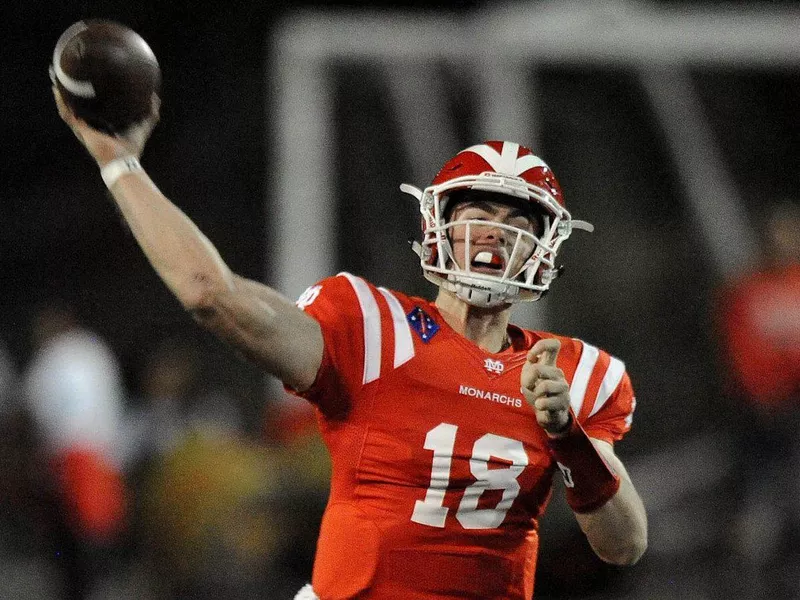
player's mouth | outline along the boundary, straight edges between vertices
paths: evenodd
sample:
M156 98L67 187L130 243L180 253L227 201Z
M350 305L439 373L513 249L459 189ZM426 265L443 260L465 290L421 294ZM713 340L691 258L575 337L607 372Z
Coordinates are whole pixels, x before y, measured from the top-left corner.
M472 260L470 264L470 270L474 272L484 273L493 275L497 275L503 273L506 267L506 261L502 253L498 251L493 252L484 250L477 253Z

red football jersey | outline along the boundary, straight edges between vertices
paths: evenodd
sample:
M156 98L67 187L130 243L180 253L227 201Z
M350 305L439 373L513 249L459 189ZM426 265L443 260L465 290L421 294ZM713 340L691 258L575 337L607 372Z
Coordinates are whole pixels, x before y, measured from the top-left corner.
M744 275L724 289L720 304L725 347L730 366L730 382L749 398L765 407L793 409L800 398L800 264Z
M528 350L539 338L559 336L508 327L514 344L500 353L488 353L450 328L430 301L377 287L346 272L308 288L297 304L320 323L326 350L315 384L302 395L316 405L321 432L333 460L330 496L321 527L312 582L321 600L360 598L409 600L466 599L528 599L532 596L538 543L537 520L548 502L555 465L546 443L546 437L520 390L520 373ZM613 443L630 428L635 399L623 362L577 339L559 337L563 345L557 360L570 385L572 408L589 435Z

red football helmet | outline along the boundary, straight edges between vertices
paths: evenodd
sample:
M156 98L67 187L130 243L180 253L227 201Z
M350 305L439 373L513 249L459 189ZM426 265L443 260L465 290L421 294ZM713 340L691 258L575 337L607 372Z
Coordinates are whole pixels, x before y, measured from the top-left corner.
M463 300L476 306L486 307L539 299L557 275L555 260L559 247L570 235L573 229L594 230L591 224L573 219L565 207L561 187L549 167L529 149L516 143L500 141L489 141L464 149L447 162L424 191L405 183L400 186L401 190L414 196L419 201L422 218L423 240L414 244L425 278L454 293ZM514 241L511 257L518 256L526 246L534 249L526 260L507 260L501 274L473 271L467 259L462 269L455 259L449 234L455 225L466 226L466 254L469 256L470 228L485 227L486 223L478 220L447 221L446 207L452 193L461 190L477 190L506 195L531 204L533 212L544 215L538 236L519 228L503 224L496 225L507 232Z

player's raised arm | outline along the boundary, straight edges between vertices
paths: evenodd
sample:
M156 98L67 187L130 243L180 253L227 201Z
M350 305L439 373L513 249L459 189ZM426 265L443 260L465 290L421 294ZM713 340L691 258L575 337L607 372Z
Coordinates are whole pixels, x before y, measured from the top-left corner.
M107 135L87 125L65 104L58 90L53 88L59 113L101 168L101 174L124 218L153 268L186 309L203 325L292 387L303 391L312 384L322 360L323 340L318 324L286 298L264 285L239 277L232 273L210 241L182 211L164 196L140 166L138 159L158 118L158 106L155 98L152 115L123 137Z
M567 489L567 500L595 553L606 562L622 565L635 564L643 554L647 546L647 521L644 506L622 463L614 453L612 445L604 441L590 438L570 411L569 387L561 370L555 365L561 345L558 339L540 339L530 350L521 375L522 391L535 410L538 423L548 434L551 450L563 475Z

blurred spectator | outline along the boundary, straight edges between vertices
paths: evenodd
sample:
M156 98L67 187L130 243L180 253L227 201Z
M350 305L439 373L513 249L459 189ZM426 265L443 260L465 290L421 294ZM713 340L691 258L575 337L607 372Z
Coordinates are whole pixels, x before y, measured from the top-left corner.
M282 511L283 497L288 495L284 487L283 456L230 431L194 429L155 466L142 488L143 494L142 520L150 566L157 577L160 597L193 599L216 598L260 599L265 597L288 598L296 591L297 581L285 584L279 567L285 540L290 538L292 522Z
M238 404L226 390L210 386L203 375L204 369L201 354L193 341L187 338L164 338L145 357L138 384L139 394L125 415L123 428L125 444L122 454L126 471L137 482L183 442L184 438L196 430L218 430L238 434L243 428L243 420Z
M320 519L327 496L330 464L312 420L313 433L272 441L270 445L245 436L239 404L227 390L211 387L197 345L189 338L170 338L162 340L145 358L138 387L141 392L124 420L127 444L125 451L126 471L133 490L132 549L128 583L126 592L130 597L200 599L211 598L290 598L308 580Z
M721 295L719 322L728 372L729 395L735 402L739 458L732 496L735 500L735 515L731 535L739 570L744 566L741 589L733 590L737 598L795 598L800 596L800 498L797 474L800 470L800 438L797 433L800 422L800 205L786 201L769 211L765 229L766 261L762 270L745 274L725 287Z
M33 598L45 600L58 598L58 578L52 563L46 559L56 550L49 545L55 529L52 498L45 493L47 488L43 479L44 466L39 448L41 444L31 419L20 398L20 383L16 366L4 346L0 343L0 574L0 598Z
M200 353L191 339L166 338L146 355L139 383L140 394L125 418L126 439L125 464L134 492L132 529L135 560L140 561L139 575L146 574L148 588L159 598L249 597L264 590L259 584L264 576L262 555L270 554L272 527L267 527L262 496L267 485L275 479L274 469L258 447L244 439L241 415L237 403L226 391L209 387Z
M746 274L729 285L724 297L723 318L727 355L732 369L732 382L739 387L742 394L759 411L769 413L795 412L799 407L800 379L800 205L786 202L773 210L767 222L767 264L763 270Z
M199 375L202 368L199 354L193 345L187 341L176 339L162 340L154 350L147 354L139 380L140 395L128 412L125 419L126 440L128 444L124 452L124 461L128 469L134 472L147 468L147 463L168 452L179 443L181 437L185 435L189 419L188 413L195 401L200 385Z
M125 486L118 461L120 418L123 410L124 394L118 363L114 354L101 338L79 325L70 306L54 302L42 306L35 312L31 326L31 337L34 353L24 375L23 386L28 408L41 439L63 527L56 554L65 572L65 598L86 598L110 570L113 554L125 526Z

